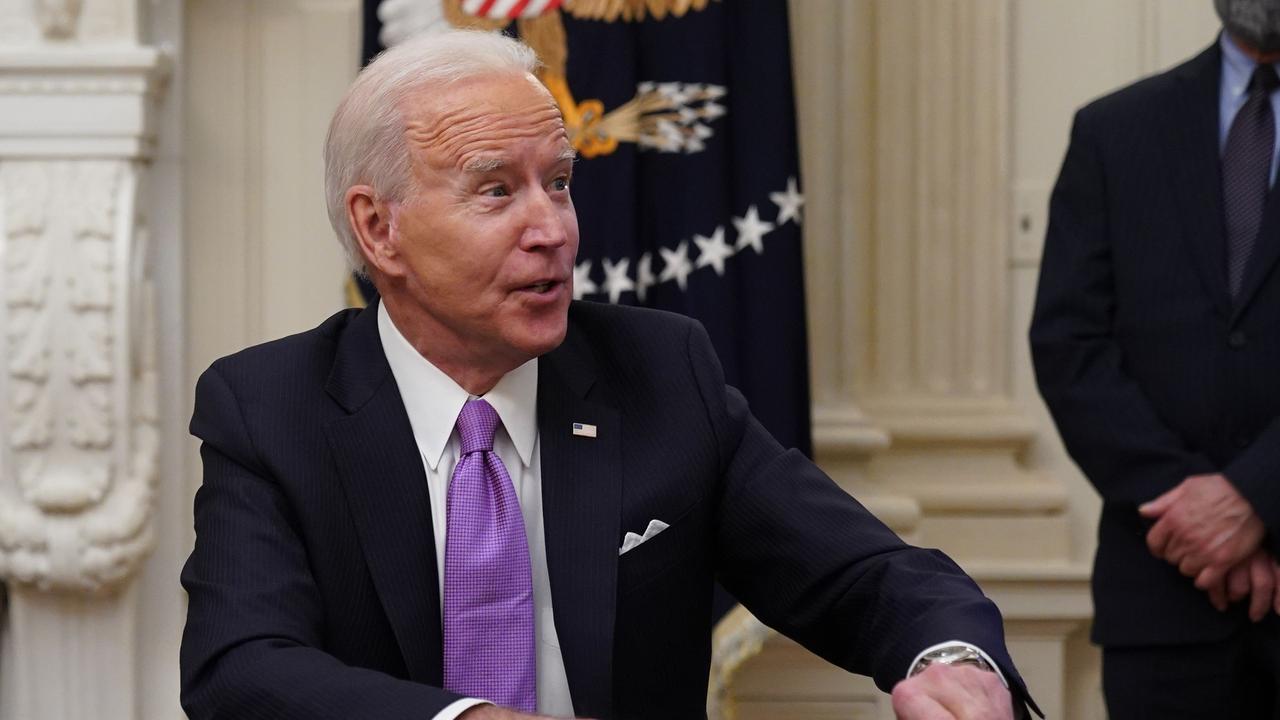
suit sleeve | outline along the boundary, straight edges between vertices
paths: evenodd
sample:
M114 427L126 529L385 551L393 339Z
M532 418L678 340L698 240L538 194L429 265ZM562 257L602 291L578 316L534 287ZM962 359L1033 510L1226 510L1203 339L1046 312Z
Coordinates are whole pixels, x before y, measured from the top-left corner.
M215 366L200 377L191 432L201 438L204 479L195 501L196 544L181 576L189 597L188 614L180 651L182 707L193 720L234 719L334 718L427 719L459 698L447 692L366 669L347 666L323 651L324 609L310 571L306 551L295 530L289 503L258 458L234 393Z
M1275 418L1249 447L1230 462L1223 473L1249 502L1269 532L1267 542L1272 553L1280 556L1280 494L1277 490L1277 481L1280 477L1280 418Z
M1116 301L1107 223L1107 177L1101 151L1085 110L1076 116L1067 154L1051 199L1048 227L1030 335L1031 352L1037 383L1069 453L1106 501L1138 505L1171 489L1189 475L1218 471L1207 457L1188 448L1183 440L1162 421L1137 382L1125 372L1121 350L1113 336L1113 317Z
M750 413L745 400L735 389L727 387L710 341L702 327L694 322L689 339L690 360L718 442L723 482L716 532L716 553L720 582L763 622L792 638L821 657L852 672L868 675L886 692L903 679L916 654L931 645L959 638L985 649L999 664L1015 696L1029 701L1024 683L1014 668L1005 645L1000 612L965 573L940 551L910 547L795 449L784 450Z

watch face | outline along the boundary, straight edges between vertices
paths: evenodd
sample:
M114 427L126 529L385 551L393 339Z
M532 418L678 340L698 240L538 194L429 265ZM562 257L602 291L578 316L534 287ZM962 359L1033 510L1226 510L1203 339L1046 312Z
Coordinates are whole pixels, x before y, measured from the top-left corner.
M940 648L925 654L907 676L914 676L932 664L950 665L960 664L976 666L980 669L994 672L994 668L989 664L979 651L971 647L959 645Z

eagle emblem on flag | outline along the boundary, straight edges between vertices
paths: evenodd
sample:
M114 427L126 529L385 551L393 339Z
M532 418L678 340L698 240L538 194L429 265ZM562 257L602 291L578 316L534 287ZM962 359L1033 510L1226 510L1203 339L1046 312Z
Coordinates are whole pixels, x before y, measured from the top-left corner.
M542 64L537 77L551 92L561 110L572 145L582 157L591 158L615 153L620 143L635 143L640 149L672 153L695 153L705 149L707 140L715 134L711 123L725 114L723 86L703 83L641 82L633 99L609 110L599 98L576 99L567 81L568 45L562 14L569 13L573 18L609 22L638 22L649 19L679 18L705 9L711 0L383 0L376 13L383 24L379 38L386 48L412 35L451 27L502 30L514 23L521 38L535 51Z

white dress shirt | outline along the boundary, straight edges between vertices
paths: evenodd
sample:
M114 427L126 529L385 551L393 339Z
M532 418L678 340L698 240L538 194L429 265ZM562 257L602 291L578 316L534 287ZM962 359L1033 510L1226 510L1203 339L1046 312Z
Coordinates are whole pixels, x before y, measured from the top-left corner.
M535 610L537 711L541 714L573 718L573 708L553 616L542 512L541 469L536 411L538 365L535 358L507 374L483 397L495 410L502 421L494 439L494 449L509 472L522 512L530 554ZM446 501L448 485L459 456L460 440L455 424L465 402L474 397L416 351L395 326L383 303L378 306L378 320L381 343L404 402L427 477L442 607L444 555L447 526ZM432 720L453 720L464 711L485 701L463 698L436 714ZM943 646L969 644L957 639L922 650L908 668L912 670L924 655ZM1008 688L1002 672L985 652L977 648Z
M537 711L542 714L564 717L573 717L572 703L552 611L552 600L547 567L542 506L541 469L536 411L538 365L536 358L510 372L483 396L502 420L494 439L494 450L510 474L522 512L530 555L535 614ZM454 424L465 402L473 396L419 354L396 327L384 304L378 304L378 321L381 344L402 397L423 463L428 485L441 601L444 596L444 555L447 527L446 500L448 486L460 453L460 438ZM468 699L455 702L434 716L433 720L453 720L465 710L484 701Z

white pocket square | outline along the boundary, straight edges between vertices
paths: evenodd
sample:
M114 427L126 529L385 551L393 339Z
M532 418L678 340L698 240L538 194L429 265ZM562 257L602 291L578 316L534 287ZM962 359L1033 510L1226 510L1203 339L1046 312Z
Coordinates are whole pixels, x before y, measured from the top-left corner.
M669 527L668 524L656 519L652 519L649 523L643 535L639 535L633 532L627 532L624 537L624 541L619 551L620 556L632 550L641 544L649 540L661 532Z

